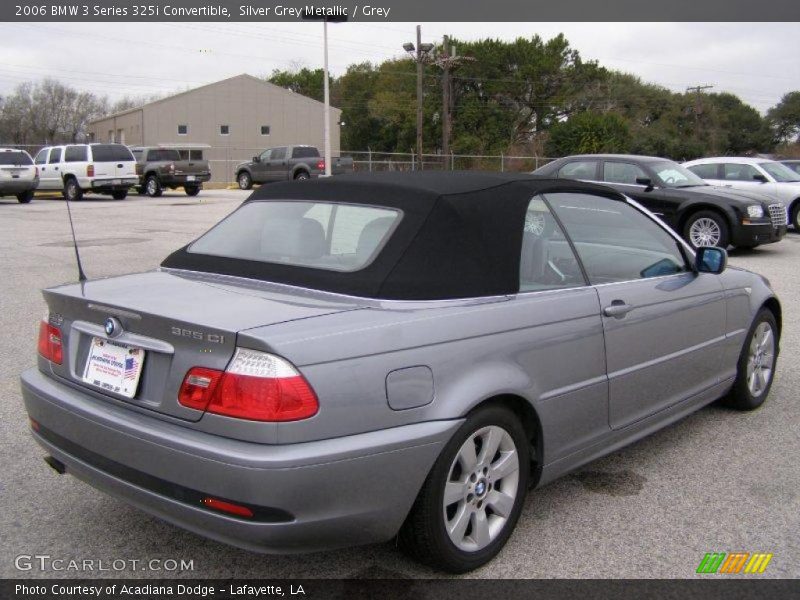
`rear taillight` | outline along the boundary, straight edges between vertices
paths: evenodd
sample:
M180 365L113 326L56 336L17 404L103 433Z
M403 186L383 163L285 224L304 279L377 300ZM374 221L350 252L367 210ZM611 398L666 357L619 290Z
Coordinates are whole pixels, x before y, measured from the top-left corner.
M60 365L63 358L61 330L45 321L40 322L38 342L38 350L39 354L50 361Z
M170 172L174 172L176 168L174 163L171 163L168 168Z
M135 171L137 175L141 175L143 172L143 165L137 163L135 166Z
M319 160L317 163L316 168L319 170L325 170L325 161L323 160Z
M86 166L86 176L88 177L92 177L95 175L95 171L93 163Z
M309 418L317 413L319 406L317 397L306 380L290 363L279 357L262 352L238 348L226 372L196 366L188 372L179 391L179 403L188 407L230 417L260 421L291 421Z
M35 178L38 178L39 176L39 170L37 165L35 168Z

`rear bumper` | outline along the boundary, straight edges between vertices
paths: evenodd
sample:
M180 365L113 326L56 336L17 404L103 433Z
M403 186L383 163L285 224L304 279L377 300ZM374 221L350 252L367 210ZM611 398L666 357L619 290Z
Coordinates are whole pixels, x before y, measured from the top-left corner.
M5 195L14 195L34 190L38 187L39 181L38 179L34 180L13 180L0 182L0 196Z
M138 184L138 177L126 177L122 178L118 178L99 180L91 180L89 187L93 192L104 193L126 190Z
M203 174L199 174L159 175L159 181L162 187L179 187L187 185L194 186L192 185L200 186L204 183L210 180L210 173L205 173ZM140 176L137 185L144 186L145 182L144 176ZM194 180L189 180L188 177L194 177Z
M774 227L770 224L766 223L765 224L741 225L733 230L731 238L731 244L735 246L752 246L772 243L780 241L785 235L787 231L787 226Z
M396 535L439 451L462 421L429 422L323 441L271 446L218 437L103 402L31 369L21 376L22 393L28 413L41 427L32 433L39 444L66 466L67 472L164 520L211 538L254 551L278 553L301 552L384 541ZM204 508L193 493L259 508L256 520L233 517Z

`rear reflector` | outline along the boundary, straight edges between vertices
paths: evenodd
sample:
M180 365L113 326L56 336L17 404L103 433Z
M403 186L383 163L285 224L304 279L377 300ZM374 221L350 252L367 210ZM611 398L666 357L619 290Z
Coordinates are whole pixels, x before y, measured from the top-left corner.
M209 497L207 497L202 500L203 505L209 508L247 518L251 518L255 515L250 508L225 501Z
M29 418L31 427L33 430L38 432L40 430L40 426L38 422L32 418Z
M187 374L179 391L179 403L194 409L231 417L258 421L281 422L305 419L316 414L319 407L317 397L306 380L290 363L279 357L262 352L238 348L226 372L194 366Z
M38 351L41 356L57 364L62 364L63 357L61 331L56 327L43 320L40 324L38 340Z

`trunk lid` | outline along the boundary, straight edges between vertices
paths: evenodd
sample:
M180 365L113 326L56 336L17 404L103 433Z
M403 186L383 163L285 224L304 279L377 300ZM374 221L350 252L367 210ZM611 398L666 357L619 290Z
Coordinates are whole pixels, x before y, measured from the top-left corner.
M155 412L189 421L198 421L204 413L180 405L177 400L179 389L188 370L195 366L224 370L234 352L238 332L251 328L325 315L360 308L354 301L297 296L269 285L243 285L227 277L187 274L164 271L155 271L51 288L44 292L52 323L61 328L63 344L62 365L50 364L52 374L96 392ZM100 388L84 381L85 368L96 339L123 349L136 348L144 351L141 372L133 397ZM109 337L104 326L108 318L116 319L117 330Z

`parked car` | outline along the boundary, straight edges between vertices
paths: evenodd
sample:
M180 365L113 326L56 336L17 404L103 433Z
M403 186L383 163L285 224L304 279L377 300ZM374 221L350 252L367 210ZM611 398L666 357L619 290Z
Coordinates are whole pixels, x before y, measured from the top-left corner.
M92 143L49 146L41 149L34 160L40 171L39 190L60 190L68 200L75 201L80 200L86 192L111 195L115 199L120 200L126 198L129 189L138 184L139 180L136 170L136 162L128 147L114 143Z
M325 163L316 147L304 145L269 148L257 156L253 157L252 161L239 164L236 168L236 176L239 187L244 190L250 190L254 183L259 184L269 182L291 180L304 180L322 176L325 172ZM349 157L333 157L331 167L332 174L339 175L353 170L353 160Z
M800 174L800 160L796 159L786 159L778 161L797 173Z
M701 247L697 253L638 203L604 186L517 174L419 172L353 175L262 187L219 224L166 259L158 270L49 288L43 292L49 312L40 329L38 366L21 374L22 393L35 440L47 450L49 463L178 526L246 549L274 553L297 552L398 539L399 545L422 562L454 573L476 568L494 557L512 533L530 485L539 486L673 422L721 397L732 408L748 410L762 406L772 385L781 326L781 306L765 278L742 269L727 269L725 250Z
M15 195L19 203L28 203L33 199L35 190L39 183L38 167L34 166L32 158L26 151L12 148L0 148L0 197L11 195Z
M182 186L187 196L196 196L202 188L202 184L210 179L210 169L208 161L203 159L182 158L178 148L174 147L154 146L130 147L130 149L136 161L136 171L139 177L139 193L154 197L161 196L164 188L175 189Z
M776 161L754 158L726 157L700 159L683 163L684 166L711 184L739 190L754 191L765 195L782 204L786 210L788 220L796 231L800 231L800 175L788 167Z
M730 190L713 187L677 163L664 158L630 155L599 154L570 156L556 160L535 171L538 175L601 182L636 200L661 218L695 248L706 246L752 248L758 245L776 242L782 239L786 232L786 216L782 205L769 201L765 196L738 190Z

